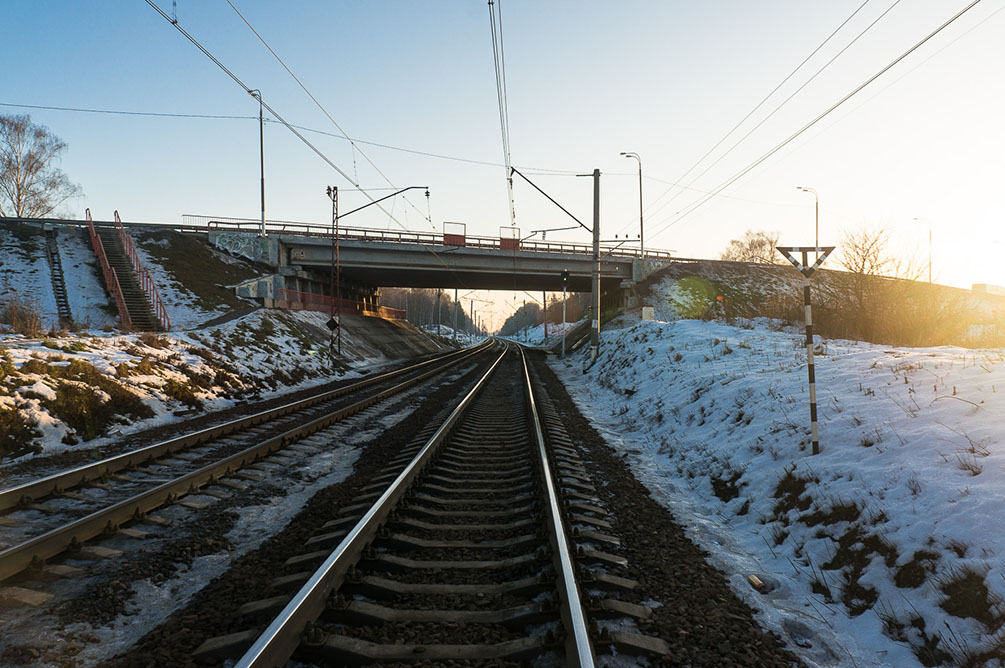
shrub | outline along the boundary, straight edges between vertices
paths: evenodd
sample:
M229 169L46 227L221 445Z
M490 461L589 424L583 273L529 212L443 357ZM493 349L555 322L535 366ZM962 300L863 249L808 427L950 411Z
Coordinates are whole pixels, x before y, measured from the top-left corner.
M32 447L34 439L42 435L37 428L37 421L23 414L15 408L0 408L0 459L9 456L14 456L28 452Z
M33 338L40 338L43 334L44 328L40 309L37 302L31 301L11 291L0 302L0 322L9 325L13 333L20 334Z
M190 408L199 409L203 407L203 402L196 396L194 391L190 385L173 379L168 379L163 388L164 393L169 397L179 401Z

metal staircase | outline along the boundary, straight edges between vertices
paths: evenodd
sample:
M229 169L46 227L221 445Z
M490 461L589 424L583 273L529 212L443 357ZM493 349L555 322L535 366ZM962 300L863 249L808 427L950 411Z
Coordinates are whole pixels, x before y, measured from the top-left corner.
M72 328L73 320L68 298L58 245L57 229L49 226L46 230L46 238L45 249L51 275L51 280L58 313L59 324L61 328Z
M92 246L100 263L107 290L114 300L120 317L122 328L126 330L170 331L170 321L165 307L149 271L143 267L133 241L126 233L116 210L114 227L97 227L93 224L89 210L86 211L87 224Z
M133 269L131 261L124 249L118 231L114 228L101 227L96 230L101 240L109 265L115 272L128 314L130 323L133 329L145 331L155 331L161 329L160 325L145 291L142 288Z

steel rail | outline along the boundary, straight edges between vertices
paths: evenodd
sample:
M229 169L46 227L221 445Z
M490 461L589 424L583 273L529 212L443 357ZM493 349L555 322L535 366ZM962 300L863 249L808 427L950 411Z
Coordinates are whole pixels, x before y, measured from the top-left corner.
M566 642L566 659L572 668L595 668L595 655L589 636L589 628L582 605L579 589L575 574L576 570L562 517L561 507L551 469L541 422L534 396L533 387L524 350L520 347L524 376L541 468L541 473L547 493L547 512L555 566L558 573L559 596L562 600L561 614L567 631Z
M51 494L83 484L102 477L249 427L295 412L356 391L382 381L387 380L454 357L475 354L493 344L489 340L474 347L452 352L411 366L370 377L328 392L197 431L55 474L0 491L0 511L16 507Z
M499 365L509 350L508 344L501 354L478 382L454 409L441 426L352 529L236 664L234 668L274 668L285 664L299 645L303 632L325 609L329 594L340 586L347 572L356 562L362 549L372 540L381 525L441 444L445 441Z
M124 522L141 519L148 512L183 495L197 491L201 487L290 444L369 407L459 363L466 358L460 357L443 366L428 371L344 408L268 439L221 460L93 513L75 521L0 552L0 581L75 547L99 534L113 532ZM475 349L468 352L473 355L483 351Z

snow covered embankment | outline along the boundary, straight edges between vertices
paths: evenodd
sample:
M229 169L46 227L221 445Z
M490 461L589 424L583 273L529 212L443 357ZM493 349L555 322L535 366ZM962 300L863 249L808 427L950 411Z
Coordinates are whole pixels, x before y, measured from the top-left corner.
M185 333L122 335L67 335L34 341L17 336L0 336L0 458L34 451L52 453L83 442L96 446L115 436L170 422L180 415L225 408L240 398L255 400L278 394L294 386L301 387L332 380L326 348L325 314L309 312L288 313L259 311L216 328ZM388 361L348 328L343 334L347 355L361 366ZM351 377L359 373L351 372L340 377Z
M822 453L810 455L805 350L800 333L779 331L766 320L741 327L681 319L675 323L639 322L605 333L599 360L585 375L578 359L553 364L577 402L662 504L670 508L768 625L779 631L811 666L1001 665L1005 652L1005 560L1005 356L1001 350L968 350L959 348L899 349L846 341L827 341L816 360ZM757 593L747 582L750 574L759 576L772 591Z

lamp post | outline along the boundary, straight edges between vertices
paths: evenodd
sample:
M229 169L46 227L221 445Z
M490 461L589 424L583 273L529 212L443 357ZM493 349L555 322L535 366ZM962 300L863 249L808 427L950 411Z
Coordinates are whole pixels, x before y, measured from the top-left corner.
M929 283L932 284L932 224L930 219L929 221L929 228L928 233L929 247L928 270L928 275ZM919 222L922 220L916 217L912 219Z
M797 187L797 190L807 192L811 192L815 198L815 242L814 247L819 249L819 200L817 191L815 189L806 187Z
M256 89L251 91L252 96L258 99L260 106L260 113L259 117L260 125L260 157L261 179L261 236L267 236L265 214L265 189L264 166L264 131L263 102L260 90Z
M642 168L640 156L634 152L622 152L619 154L627 158L633 158L637 160L639 167L638 171L639 181L639 207L640 231L639 235L640 241L640 255L644 258L644 242L643 219L643 199Z

